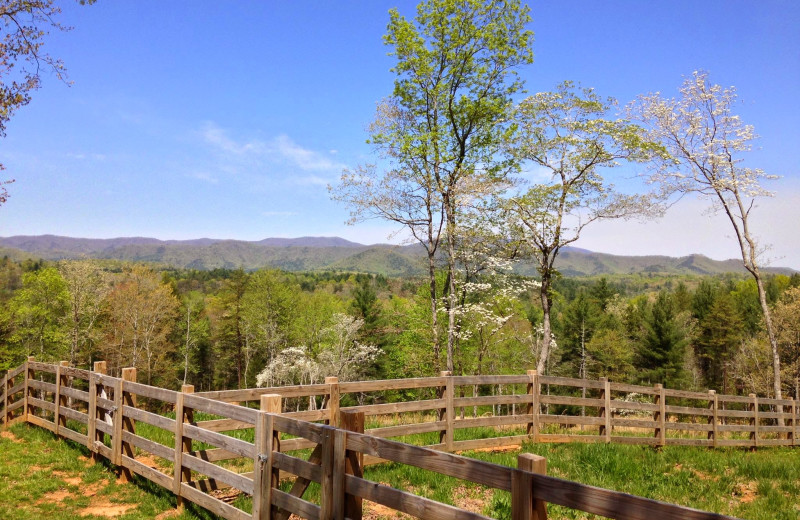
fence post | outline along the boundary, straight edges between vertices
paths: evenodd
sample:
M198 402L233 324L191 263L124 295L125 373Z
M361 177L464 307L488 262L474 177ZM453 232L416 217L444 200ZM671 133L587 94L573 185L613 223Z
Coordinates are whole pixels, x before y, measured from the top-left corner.
M184 468L182 463L183 453L192 452L192 440L183 436L183 426L185 422L193 422L192 411L184 407L184 394L189 394L194 393L194 385L182 385L181 392L176 394L176 399L175 410L176 414L175 421L175 433L174 431L175 442L173 472L173 492L177 498L177 507L180 509L185 505L182 497L182 482L191 480L191 470Z
M528 412L531 416L531 420L527 426L527 433L530 437L533 443L537 443L539 440L539 415L540 411L539 396L540 391L539 386L538 372L535 370L528 370L529 382L527 386L527 391L530 397L530 402L528 406Z
M610 383L606 377L602 377L598 380L604 384L600 397L603 401L603 404L599 412L599 416L605 419L604 423L599 426L599 435L603 437L605 443L611 443L611 406L610 402L611 400Z
M346 517L351 520L361 520L363 514L362 497L346 494L346 475L353 475L359 478L363 477L363 453L347 450L347 438L348 432L363 433L365 424L364 413L355 411L341 411L340 420L341 429L337 429L335 433L334 469L333 488L334 503L333 517L337 520L342 520Z
M61 394L61 388L67 384L67 377L62 374L62 367L69 367L69 361L60 361L59 365L56 368L56 391L54 397L54 423L56 436L60 434L59 429L62 427L66 427L66 417L61 417L60 409L67 406L67 398Z
M530 453L526 453L518 455L518 471L512 472L512 483L511 510L512 520L547 520L547 515L545 502L535 499L533 493L533 478L532 473L546 475L546 458Z
M454 392L452 373L448 371L440 371L440 377L446 378L446 381L442 397L445 401L445 407L440 409L439 420L444 419L446 424L445 429L440 431L440 444L444 440L445 450L449 452L453 451L454 425L454 408L453 406Z
M4 376L2 381L3 397L3 401L2 416L0 416L0 421L2 421L3 427L7 427L8 419L8 391L10 387L8 384L8 371Z
M272 513L271 501L272 497L272 489L279 485L279 471L273 468L273 453L279 450L279 434L273 427L273 414L281 414L281 396L277 394L265 394L260 397L260 412L256 426L255 435L254 483L253 507L252 512L253 520L271 519Z
M749 405L749 409L752 413L752 417L750 419L750 425L752 426L752 430L750 434L750 438L752 445L751 447L754 451L758 446L758 432L760 419L759 418L759 408L757 395L754 392L748 395L754 401Z
M663 384L655 384L653 389L657 392L655 395L655 402L658 406L658 410L654 412L653 420L657 423L654 433L654 437L657 439L657 446L666 446L666 398Z
M716 392L715 390L708 390L709 397L708 400L708 407L712 414L708 418L708 422L711 426L711 428L708 432L707 437L711 441L712 447L716 448L718 444L717 434L718 430L718 402Z
M31 414L32 407L30 407L28 402L31 391L29 385L29 381L34 378L34 371L29 368L29 364L35 361L35 357L30 356L25 363L24 376L24 399L23 412L22 417L24 417L23 421L27 423L29 414Z
M791 441L790 445L795 446L795 419L796 415L795 410L795 403L794 398L790 397L788 400L790 401L789 405L788 405L791 416L788 420L788 425L790 429L787 433L787 440ZM781 410L786 410L785 405Z
M135 427L133 419L124 415L124 406L135 407L136 405L135 400L130 393L125 391L125 382L137 382L137 369L130 367L122 369L121 378L118 384L118 391L115 392L115 405L116 409L114 413L114 432L116 441L115 445L116 449L114 453L117 466L120 466L120 479L123 483L128 482L133 479L133 474L128 468L123 465L122 454L131 459L135 458L134 449L132 445L124 440L124 432L135 433Z
M89 376L89 395L88 414L87 437L87 447L91 452L92 461L96 463L99 462L99 457L95 443L100 441L102 444L104 434L97 431L96 424L98 418L101 414L101 410L97 406L97 398L101 391L102 385L98 386L98 375L106 373L106 361L98 361L94 363L92 374L91 372Z
M339 425L340 391L338 381L338 377L330 376L324 379L325 384L329 385L328 394L328 403L327 405L329 413L329 417L327 423L332 426L338 427Z

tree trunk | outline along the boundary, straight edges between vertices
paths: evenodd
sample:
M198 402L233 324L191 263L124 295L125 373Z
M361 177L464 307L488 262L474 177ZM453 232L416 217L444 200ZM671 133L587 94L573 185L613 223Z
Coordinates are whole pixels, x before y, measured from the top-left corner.
M543 328L542 347L537 364L537 372L541 375L545 375L547 363L550 353L551 335L550 306L550 300L549 293L551 280L549 276L543 274L541 283L540 296L543 313Z

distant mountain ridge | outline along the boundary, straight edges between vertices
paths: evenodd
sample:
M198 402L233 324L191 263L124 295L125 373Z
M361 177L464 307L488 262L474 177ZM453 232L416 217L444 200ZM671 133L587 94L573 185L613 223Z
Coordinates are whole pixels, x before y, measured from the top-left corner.
M389 276L411 276L425 274L424 253L419 245L398 246L387 244L364 245L336 237L267 238L259 241L247 241L204 238L189 240L162 240L144 237L124 237L105 239L75 238L51 235L0 237L0 254L17 260L28 257L50 260L77 258L91 258L151 262L178 267L206 270L217 268L242 268L250 270L268 267L294 271L341 270L379 273ZM567 247L562 250L556 266L564 276L584 276L639 273L688 274L710 275L731 272L744 272L741 262L736 260L717 261L698 254L677 258L665 256L626 256L592 252L584 249ZM522 261L517 266L518 273L535 276L536 270L532 263ZM767 268L768 272L790 274L796 272L788 268Z

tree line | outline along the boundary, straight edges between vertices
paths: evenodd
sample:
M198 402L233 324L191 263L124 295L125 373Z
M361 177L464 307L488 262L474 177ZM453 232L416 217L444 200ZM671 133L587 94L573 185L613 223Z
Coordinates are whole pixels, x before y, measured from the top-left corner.
M137 366L142 382L172 388L189 383L203 390L318 383L333 375L343 380L429 376L438 374L430 327L430 285L422 278L391 278L365 273L291 273L276 271L158 269L144 264L120 264L89 260L14 262L6 258L0 261L0 369L10 369L31 355L43 361L68 360L73 366L90 367L93 361L106 359L112 374L127 366ZM736 274L712 277L650 275L601 278L556 278L552 301L552 339L546 369L549 374L644 384L662 383L672 388L693 389L712 388L724 393L772 393L770 343L763 326L755 281ZM456 374L510 374L536 367L543 347L543 313L534 280L509 273L479 274L459 298L452 365ZM768 276L765 287L776 325L784 387L791 391L800 372L800 274ZM436 272L437 291L447 286L447 270ZM439 334L444 334L448 321L439 321Z

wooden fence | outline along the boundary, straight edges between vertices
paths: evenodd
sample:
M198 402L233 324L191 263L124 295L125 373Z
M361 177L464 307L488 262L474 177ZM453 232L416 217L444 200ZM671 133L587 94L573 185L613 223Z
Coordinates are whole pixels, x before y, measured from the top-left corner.
M603 433L593 436L612 440L613 383L601 382L602 397L567 398L541 393L541 385L572 387L576 381L528 376L452 377L395 381L340 383L329 379L325 385L283 388L282 395L260 389L225 393L193 394L190 386L178 392L136 383L136 369L123 369L119 378L106 375L105 362L96 363L93 371L36 362L32 359L3 377L0 416L5 425L25 421L86 446L96 459L104 458L119 467L124 480L136 474L172 491L180 502L191 501L226 519L287 519L290 514L314 520L360 520L363 499L420 518L477 520L487 518L479 513L464 510L363 478L364 458L408 465L510 493L513 520L546 519L546 502L617 519L718 519L727 517L550 477L544 474L544 460L529 454L521 455L515 469L381 437L440 431L443 439L436 447L452 450L521 441L521 437L540 440L564 440L558 436L537 431L553 417L575 417L533 412L536 406L594 406L606 411L599 422L578 423L604 427ZM749 416L719 414L717 396L705 397L716 405L703 409L702 418L732 417L756 421L746 433L755 433L756 445L761 431L794 434L794 413L760 412L764 402L747 401ZM433 399L408 403L383 403L346 406L342 394L384 391L438 387ZM525 435L476 440L453 440L454 433L466 424L478 426L521 424L530 429ZM656 428L656 442L662 442L670 429L663 419L669 414L689 414L696 408L668 406L664 389L655 390L658 407L633 407L661 415L640 428ZM397 426L385 426L364 432L365 415L416 413L434 409L435 420ZM455 397L458 386L477 385L525 385L525 393ZM310 395L321 397L327 408L280 414L291 399ZM508 405L513 413L496 417L456 418L463 408L496 406ZM217 494L221 489L239 491L241 499L229 504ZM762 421L781 418L792 424L765 431ZM228 403L215 399L258 400L259 409ZM320 498L314 501L304 497L311 482L319 484ZM174 409L174 417L148 411ZM294 480L290 488L281 483L285 477ZM318 425L300 418L328 421ZM719 426L703 432L720 432Z
M324 384L206 392L197 394L208 398L247 405L266 394L276 394L283 397L283 415L308 421L326 420L334 424L339 410L359 411L373 418L373 428L366 430L370 435L416 442L408 436L438 431L438 441L419 440L426 445L441 451L455 452L473 449L518 445L524 442L606 442L653 445L735 446L750 447L784 445L795 445L798 431L798 408L793 398L780 400L748 396L718 395L713 390L695 392L667 389L661 385L643 386L611 382L537 375L535 370L524 375L452 376L445 372L439 377L338 383L337 378L327 378ZM495 428L502 436L470 440L468 428ZM399 401L407 390L430 397L422 400ZM309 445L300 441L292 447Z

